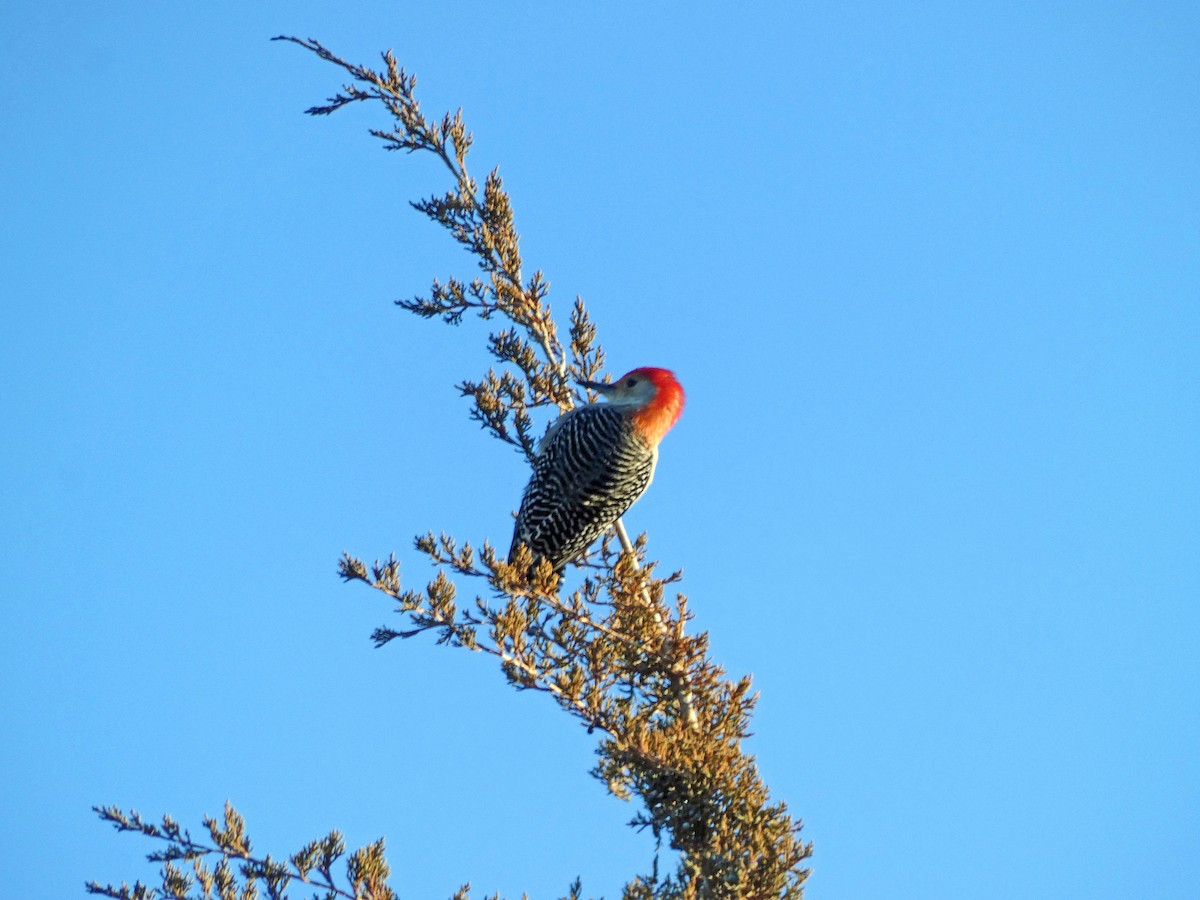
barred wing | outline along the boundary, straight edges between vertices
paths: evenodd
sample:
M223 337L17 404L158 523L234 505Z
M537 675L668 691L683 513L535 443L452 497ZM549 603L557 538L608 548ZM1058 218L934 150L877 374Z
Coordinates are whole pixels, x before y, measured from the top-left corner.
M509 558L520 542L529 546L536 558L548 558L560 573L566 564L578 556L639 498L651 481L658 452L637 434L625 414L609 405L592 405L571 411L554 423L538 451L531 480L524 492Z

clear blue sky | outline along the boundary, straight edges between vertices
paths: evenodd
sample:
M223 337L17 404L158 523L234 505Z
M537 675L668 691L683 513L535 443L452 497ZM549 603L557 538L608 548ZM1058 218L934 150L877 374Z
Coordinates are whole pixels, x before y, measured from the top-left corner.
M390 305L471 264L406 202L446 185L433 161L385 153L364 132L384 119L368 109L317 121L300 114L340 85L338 71L269 36L296 32L363 62L390 46L419 77L427 111L464 106L479 176L498 164L514 197L527 263L547 272L560 313L581 293L597 318L615 375L642 363L673 367L688 389L688 411L664 444L656 484L628 518L667 567L682 567L697 621L732 674L752 673L763 698L749 745L776 797L787 801L815 843L813 900L1108 897L1195 898L1200 875L1200 13L1196 3L968 3L572 4L316 3L62 4L4 3L0 377L0 525L3 573L0 890L8 897L77 897L83 880L139 877L147 845L102 827L88 805L113 802L196 824L230 797L246 814L259 848L281 854L336 826L356 845L386 836L402 897L443 899L468 878L484 893L553 898L576 876L607 898L651 859L651 839L622 825L635 813L588 777L593 739L539 696L511 692L489 661L418 642L372 651L369 630L397 622L383 596L337 582L333 565L343 549L371 558L398 551L414 584L428 577L410 537L428 528L504 543L525 476L522 461L469 422L451 384L487 368L478 322L454 329L412 318Z

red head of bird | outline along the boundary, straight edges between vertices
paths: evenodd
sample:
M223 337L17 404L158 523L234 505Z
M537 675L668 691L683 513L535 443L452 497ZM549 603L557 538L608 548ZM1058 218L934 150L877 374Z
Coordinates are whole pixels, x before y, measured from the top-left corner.
M626 410L641 435L655 447L680 417L685 402L684 391L672 372L663 368L643 367L630 371L611 384L586 381L579 382L583 387L602 393L610 405Z

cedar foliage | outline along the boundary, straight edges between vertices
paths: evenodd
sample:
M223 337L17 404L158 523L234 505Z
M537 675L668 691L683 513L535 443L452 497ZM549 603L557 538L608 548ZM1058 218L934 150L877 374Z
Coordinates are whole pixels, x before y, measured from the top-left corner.
M614 531L578 563L585 573L581 586L566 594L548 563L533 567L524 547L511 565L486 540L477 548L446 534L417 536L414 546L437 570L425 587L403 588L395 555L370 565L348 554L340 560L339 575L383 592L394 601L406 627L380 627L372 635L377 646L431 632L437 643L491 655L516 689L538 691L599 736L594 773L617 798L639 801L640 810L631 822L679 852L674 871L660 875L657 855L649 872L634 876L623 889L623 900L778 900L802 897L810 846L799 839L800 824L788 815L785 804L771 801L752 758L741 749L755 701L748 677L732 682L710 658L707 636L684 631L690 617L685 595L667 596L679 573L660 578L646 558L645 535L631 544L619 525ZM574 382L597 379L606 359L586 307L576 298L564 341L546 300L550 286L540 270L526 278L509 196L494 169L480 186L466 168L471 141L461 111L430 121L415 98L416 80L387 51L379 72L344 61L316 41L280 36L346 71L351 81L309 115L327 115L359 102L380 103L393 120L391 129L371 131L390 150L431 153L442 160L452 179L448 191L411 204L450 233L476 261L479 271L470 279L434 280L429 295L397 303L417 315L457 324L469 313L500 323L487 340L495 364L482 377L457 385L481 427L529 458L537 447L533 411L545 407L560 413L588 400ZM114 807L96 808L100 817L120 830L140 833L167 845L148 857L163 864L160 887L88 884L89 892L125 900L159 896L218 898L284 897L299 889L314 897L392 899L382 839L346 857L344 841L336 830L282 861L253 855L242 817L228 804L222 821L204 819L210 842L196 840L168 815L158 825ZM565 900L580 900L582 887L576 881ZM477 585L464 602L460 584ZM453 900L467 900L470 886L463 886Z

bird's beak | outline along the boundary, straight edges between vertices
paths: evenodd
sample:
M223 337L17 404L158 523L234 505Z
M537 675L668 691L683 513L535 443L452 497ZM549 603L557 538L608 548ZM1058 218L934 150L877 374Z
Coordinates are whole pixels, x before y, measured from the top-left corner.
M606 393L614 386L611 384L592 381L581 380L577 382L577 384L587 389L602 393Z

